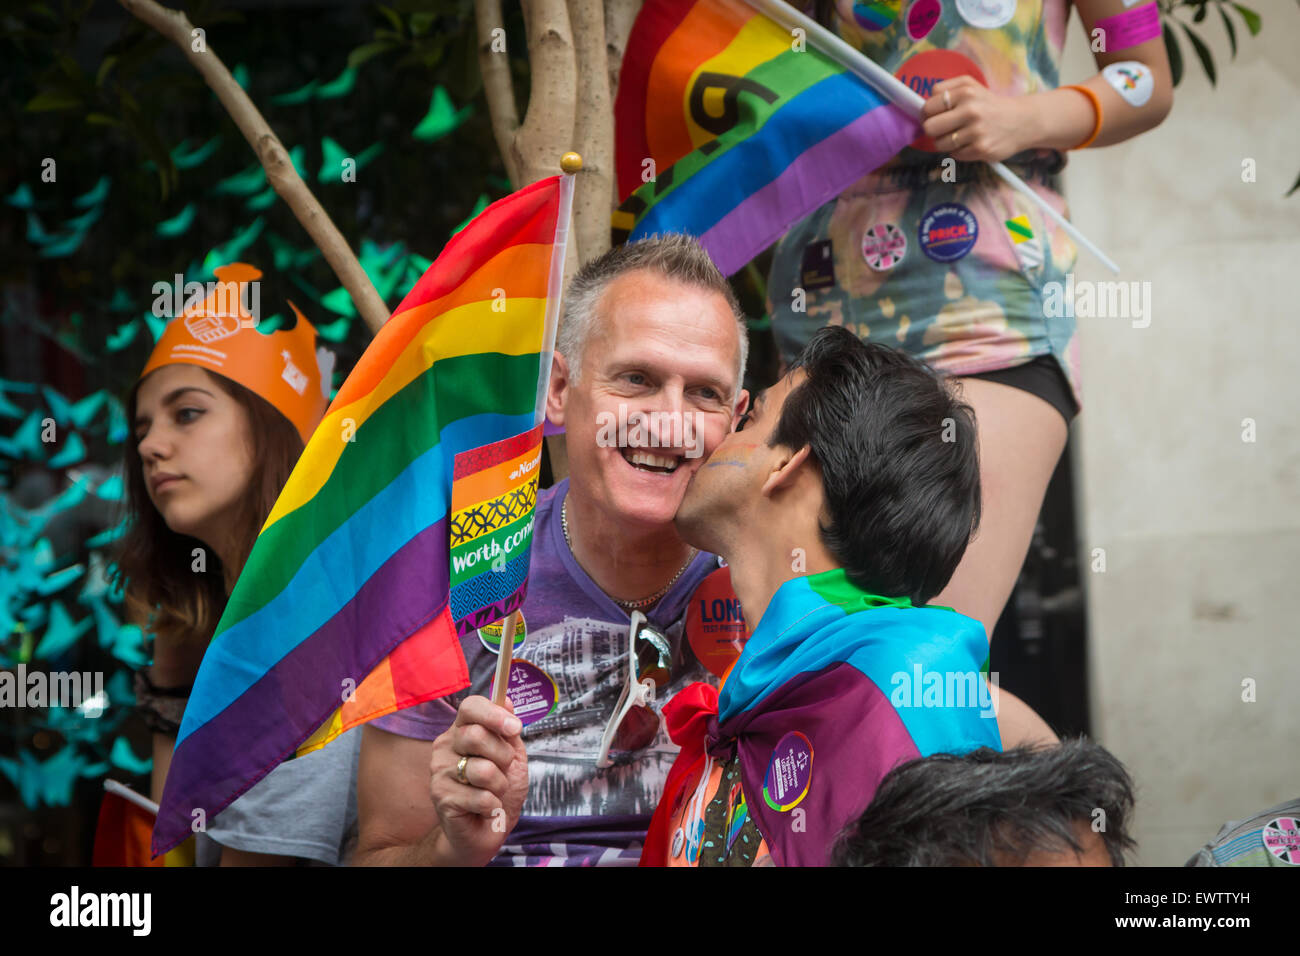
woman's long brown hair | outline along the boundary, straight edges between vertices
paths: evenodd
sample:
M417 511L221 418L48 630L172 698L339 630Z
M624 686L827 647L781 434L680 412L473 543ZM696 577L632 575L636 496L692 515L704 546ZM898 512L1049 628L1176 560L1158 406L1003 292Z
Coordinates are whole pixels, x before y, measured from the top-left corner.
M172 531L148 495L138 445L133 434L126 441L125 460L128 527L115 553L118 581L124 581L127 618L157 637L202 641L206 647L226 606L225 569L219 556L202 540ZM272 405L248 389L220 375L203 369L212 381L245 409L251 432L253 471L239 514L235 519L238 565L232 569L232 581L242 569L257 536L305 446L295 426ZM135 422L138 381L126 401L128 423ZM206 551L205 571L192 571L194 548Z

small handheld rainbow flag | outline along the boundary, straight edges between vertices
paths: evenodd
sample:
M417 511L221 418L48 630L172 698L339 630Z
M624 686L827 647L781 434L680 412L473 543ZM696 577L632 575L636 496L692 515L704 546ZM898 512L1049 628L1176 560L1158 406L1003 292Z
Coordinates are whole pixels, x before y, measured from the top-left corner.
M254 545L205 655L182 722L152 841L155 856L189 836L195 821L215 816L287 757L321 747L345 730L381 715L458 690L470 682L457 634L499 619L520 605L525 595L545 396L552 359L573 190L572 174L541 180L490 206L453 238L388 320L349 375L308 443Z
M736 272L801 218L886 161L917 136L919 124L860 78L799 36L739 0L646 0L630 33L615 105L616 173L621 204L613 219L616 242L664 232L687 232L698 237L723 273Z

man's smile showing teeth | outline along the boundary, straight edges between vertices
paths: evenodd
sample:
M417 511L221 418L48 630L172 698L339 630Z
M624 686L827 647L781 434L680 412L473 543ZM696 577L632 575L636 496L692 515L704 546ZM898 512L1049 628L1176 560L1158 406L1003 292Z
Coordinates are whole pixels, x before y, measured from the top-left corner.
M626 448L622 450L623 456L629 463L640 470L648 471L661 474L669 474L676 470L680 462L679 458L657 455L642 449Z

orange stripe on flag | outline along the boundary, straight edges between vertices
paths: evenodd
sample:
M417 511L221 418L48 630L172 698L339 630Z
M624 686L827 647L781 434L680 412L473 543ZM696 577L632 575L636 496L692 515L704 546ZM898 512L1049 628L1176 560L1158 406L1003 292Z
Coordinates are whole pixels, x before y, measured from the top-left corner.
M452 512L458 512L484 501L496 498L515 490L537 474L537 466L540 461L541 452L540 447L501 464L463 478L453 483L452 500Z
M665 170L695 148L684 111L688 84L699 66L725 49L747 21L757 14L748 7L724 0L698 2L660 49L651 69L647 89L645 122L648 142L659 172Z

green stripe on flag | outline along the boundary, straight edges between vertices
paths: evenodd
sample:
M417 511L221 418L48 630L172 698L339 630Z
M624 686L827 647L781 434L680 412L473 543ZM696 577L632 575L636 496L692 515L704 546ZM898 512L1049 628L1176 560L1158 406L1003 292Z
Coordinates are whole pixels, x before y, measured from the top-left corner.
M462 418L487 412L518 416L534 410L539 354L511 356L493 352L443 358L377 408L347 443L329 479L311 500L281 519L259 536L246 566L250 583L241 588L239 606L230 605L217 635L260 610L288 585L310 554L415 460L438 443L441 429Z

